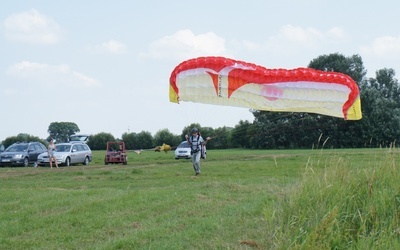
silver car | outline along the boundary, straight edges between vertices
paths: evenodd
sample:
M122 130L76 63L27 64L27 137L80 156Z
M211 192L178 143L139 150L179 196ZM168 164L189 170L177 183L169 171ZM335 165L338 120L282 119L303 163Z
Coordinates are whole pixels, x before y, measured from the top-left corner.
M59 165L69 166L73 164L79 164L88 165L92 160L92 152L88 145L84 143L60 143L56 145L56 150L54 155L56 158ZM38 157L37 164L41 166L48 165L50 164L48 154L47 152L39 155Z

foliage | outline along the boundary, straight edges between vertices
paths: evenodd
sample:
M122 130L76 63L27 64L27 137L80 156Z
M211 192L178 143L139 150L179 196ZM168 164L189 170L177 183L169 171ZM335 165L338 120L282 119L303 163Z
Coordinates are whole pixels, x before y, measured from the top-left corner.
M122 139L125 143L128 150L141 149L147 149L154 148L154 140L150 132L143 131L139 133L125 133L122 135Z
M43 143L45 145L47 145L47 143L38 137L23 133L21 133L16 136L9 137L4 140L3 142L5 149L14 143L19 142L30 142L35 141Z
M254 145L254 138L257 132L255 129L255 125L254 127L249 121L244 121L240 120L238 125L235 126L235 127L230 134L230 140L232 144L232 147L237 148L252 148Z
M115 139L113 135L109 133L102 132L91 136L89 141L88 142L88 146L93 150L106 150L108 140L109 141L115 141Z
M334 53L332 54L319 56L311 61L307 67L320 70L327 72L340 72L349 75L356 83L360 83L364 78L367 73L363 64L362 58L358 55L354 55L349 57L345 57L345 56L338 53Z
M211 142L208 145L207 143L207 148L212 149L221 149L232 148L229 134L231 133L232 129L224 126L225 127L218 128L214 130L212 136L209 136L213 138ZM204 133L202 133L203 137L207 137L208 136L204 136Z
M153 138L150 132L146 131L143 131L139 133L138 132L137 137L138 147L134 147L137 149L150 149L155 147L153 140Z
M361 97L363 101L363 120L359 125L364 134L369 136L364 139L370 143L373 147L378 146L388 146L392 143L400 139L400 88L398 80L394 78L395 74L394 69L383 69L376 72L377 77L364 80L361 85Z
M182 141L185 140L185 135L190 135L193 128L197 128L200 132L202 134L203 134L203 130L200 124L198 123L193 123L188 126L186 126L182 129L181 138Z
M129 133L123 133L122 138L122 139L125 143L126 148L127 150L131 150L136 149L138 145L137 138L137 134L133 132Z
M164 143L173 146L178 146L181 141L180 137L171 133L168 129L162 129L157 132L154 137L154 143L156 146L160 146L164 144Z
M49 137L47 138L48 142L51 138L55 140L60 143L61 142L68 142L69 140L69 136L73 134L78 133L80 130L76 123L70 122L53 122L49 125L48 129Z

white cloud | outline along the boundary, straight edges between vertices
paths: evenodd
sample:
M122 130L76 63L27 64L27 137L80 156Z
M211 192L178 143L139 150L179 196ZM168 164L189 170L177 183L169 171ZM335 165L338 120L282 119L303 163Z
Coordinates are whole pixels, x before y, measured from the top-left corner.
M296 27L291 25L286 25L281 28L279 36L282 39L296 43L305 44L313 43L317 40L321 40L322 36L323 36L322 33L315 29L311 28L305 29L300 27Z
M99 84L99 82L93 78L89 77L78 72L72 72L75 77L79 79L79 80L83 85L88 87L95 86Z
M4 22L5 32L5 36L8 40L20 42L24 43L41 44L53 44L58 43L61 39L62 30L56 22L42 14L38 11L34 9L28 11L8 16Z
M340 28L334 27L326 31L321 31L317 29L313 28L304 28L296 26L290 25L284 25L281 29L277 36L273 37L268 43L268 45L274 47L278 46L282 46L294 45L294 48L298 49L302 47L309 48L315 48L315 46L321 47L327 44L338 43L346 42L349 38L344 31Z
M261 45L257 43L249 41L243 41L243 43L242 43L245 49L246 48L248 50L252 51L256 51L261 49Z
M122 54L126 52L127 48L127 46L121 42L112 39L108 41L103 43L88 47L88 51L91 53L101 53L118 54Z
M384 37L379 37L373 40L371 44L362 46L360 46L360 53L364 61L365 66L371 74L372 77L375 77L374 72L380 69L387 68L392 68L398 71L400 64L398 59L400 56L400 36L382 36Z
M38 82L47 86L58 86L62 83L63 86L88 87L98 86L100 84L97 80L75 71L72 71L69 66L64 64L55 66L47 64L27 61L22 61L11 66L7 69L6 73L10 76L16 78L29 79L29 82Z
M11 75L22 77L42 76L49 73L65 73L69 71L70 70L68 66L66 65L52 66L52 65L34 62L27 61L23 61L19 63L17 63L8 68L7 73Z
M367 55L380 57L385 56L390 57L394 57L398 58L400 55L400 36L395 37L391 36L385 36L383 37L379 37L375 39L371 45L361 47L361 52L366 54Z
M148 53L142 55L143 57L160 58L178 58L178 59L209 55L221 55L226 54L225 40L212 32L208 32L204 34L195 35L192 31L187 29L185 30L181 30L169 36L165 36L158 40L150 44Z
M350 37L346 34L344 30L338 27L333 27L335 28L332 28L326 32L325 31L324 38L327 39L331 39L335 42L345 42L350 40Z

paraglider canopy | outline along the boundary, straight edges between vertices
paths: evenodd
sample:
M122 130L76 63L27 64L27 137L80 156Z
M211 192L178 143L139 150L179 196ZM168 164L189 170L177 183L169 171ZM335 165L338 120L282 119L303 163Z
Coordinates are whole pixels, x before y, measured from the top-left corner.
M245 107L260 110L282 112L307 112L343 118L347 120L358 120L362 118L359 91L357 84L346 74L335 72L326 72L307 68L285 69L270 69L254 64L222 57L199 57L182 62L171 72L169 97L171 102L177 103L186 101L219 105Z

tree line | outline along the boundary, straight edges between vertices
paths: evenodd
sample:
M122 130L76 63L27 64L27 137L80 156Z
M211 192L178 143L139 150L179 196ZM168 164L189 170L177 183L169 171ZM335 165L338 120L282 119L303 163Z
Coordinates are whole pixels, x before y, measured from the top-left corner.
M338 118L308 113L293 113L271 112L255 110L249 110L255 118L252 122L246 121L241 121L234 127L223 127L217 128L203 127L197 123L190 124L182 129L182 133L178 135L171 133L167 128L159 130L154 136L149 132L145 131L138 133L125 133L119 138L115 138L112 134L103 132L91 136L87 144L94 150L101 150L105 149L107 141L123 140L128 150L145 149L152 149L165 143L173 147L178 145L191 128L198 127L203 137L213 137L212 141L206 146L210 149L245 148L254 149L269 149L336 148L392 147L394 147L400 136L400 88L393 69L387 68L377 70L375 78L367 78L362 59L358 54L347 57L338 53L320 56L309 63L309 68L330 72L340 72L348 75L359 85L363 118L357 121L349 121ZM6 147L16 141L41 141L46 144L50 137L59 142L67 142L70 135L80 132L79 128L74 122L52 122L48 129L49 137L45 140L26 134L21 134L7 138L2 142Z

